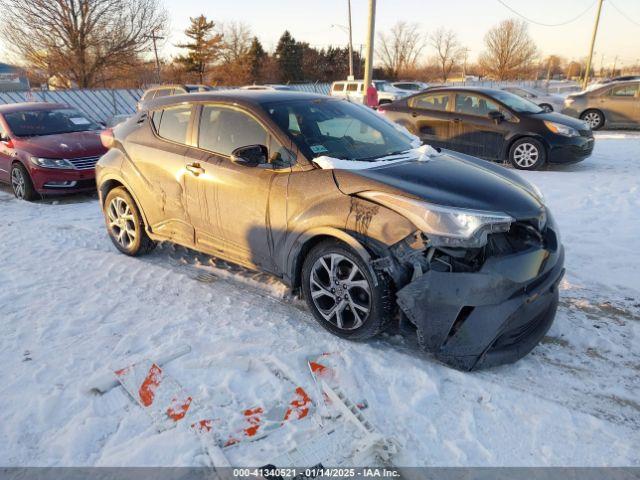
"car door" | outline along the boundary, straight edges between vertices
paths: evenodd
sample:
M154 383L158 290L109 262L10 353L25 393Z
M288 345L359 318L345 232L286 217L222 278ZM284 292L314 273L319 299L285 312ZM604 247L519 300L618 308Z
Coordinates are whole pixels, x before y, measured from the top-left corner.
M412 132L420 137L422 141L435 147L451 148L450 137L450 132L451 114L449 111L451 94L448 92L434 92L412 97L408 101L411 128Z
M498 104L486 96L471 92L456 92L450 133L451 137L452 149L470 155L487 159L495 160L500 158L504 143L509 130L508 122L495 120L489 116L492 111L502 112L507 117L509 113L500 108Z
M608 123L623 126L631 126L640 122L640 100L638 96L639 81L622 85L614 86L605 96L601 97L605 116Z
M267 270L276 271L273 255L274 236L284 234L286 213L286 194L291 165L290 152L279 143L272 132L251 112L235 106L212 104L202 105L198 138L198 149L211 155L204 164L199 164L203 171L199 177L201 182L198 192L199 204L197 209L189 210L196 225L196 237L198 242L207 242L210 235L201 229L210 228L216 221L218 226L211 228L223 242L225 255L241 263L258 266ZM231 155L235 149L250 145L263 145L268 147L270 161L253 167L234 162ZM216 216L210 213L212 203L216 209ZM206 199L206 208L202 208L202 199Z
M0 180L7 182L9 181L10 177L11 162L13 157L14 151L10 146L10 143L8 137L8 132L6 128L3 124L3 120L0 115Z
M190 134L193 104L180 104L149 113L152 132L141 131L130 136L127 140L127 150L135 166L135 174L126 180L131 183L137 198L140 202L153 232L166 237L171 240L184 245L192 245L194 240L194 230L187 213L184 183L185 169L185 154L189 148L187 143Z

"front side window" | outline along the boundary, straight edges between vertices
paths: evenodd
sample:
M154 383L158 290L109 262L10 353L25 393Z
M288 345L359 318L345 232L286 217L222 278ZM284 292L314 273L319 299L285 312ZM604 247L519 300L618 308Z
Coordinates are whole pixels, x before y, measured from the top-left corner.
M616 87L611 90L611 96L618 97L634 97L638 88L638 84L632 84L630 85L625 85Z
M410 107L420 109L432 110L439 111L446 111L450 95L447 93L432 93L418 96L410 99L409 103Z
M489 112L494 111L499 111L499 108L497 104L483 97L472 94L458 93L456 95L455 112L465 114L479 116L488 116Z
M198 147L224 155L230 155L236 148L252 145L268 145L268 134L264 127L253 118L244 112L226 107L208 105L203 107L201 116L198 139Z
M168 140L183 144L187 144L187 135L192 109L192 105L183 105L175 107L167 108L159 112L153 112L152 120L159 136Z
M99 125L89 119L82 113L75 109L67 109L35 110L13 112L4 114L4 118L13 134L17 136L39 136L68 133L97 130L102 129Z
M352 92L354 92L358 90L358 84L354 83L349 83L351 84L347 84L347 91Z
M298 100L283 102L266 103L262 105L274 121L291 139L308 159L323 156L328 156L339 159L373 161L378 158L406 151L412 148L410 138L400 132L376 113L366 108L341 100L321 99L323 100Z

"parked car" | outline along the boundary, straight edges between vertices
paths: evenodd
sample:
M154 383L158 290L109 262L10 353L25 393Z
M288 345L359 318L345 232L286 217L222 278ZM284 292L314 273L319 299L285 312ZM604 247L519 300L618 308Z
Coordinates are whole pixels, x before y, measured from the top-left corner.
M548 94L529 87L519 86L506 86L501 89L504 90L529 100L541 107L544 111L549 112L555 111L559 112L563 109L564 103L564 99L561 95Z
M594 131L606 126L612 128L640 128L640 80L634 81L614 82L605 84L594 90L589 90L569 95L565 100L563 114L582 119L588 123Z
M138 110L142 109L143 104L155 98L160 98L166 96L178 95L186 93L199 93L213 90L210 86L199 84L170 84L168 85L160 85L149 88L144 92L137 105Z
M538 169L546 163L568 163L580 161L591 155L594 144L593 134L587 123L554 112L548 113L536 104L506 91L487 88L460 87L435 88L382 107L378 110L389 119L402 125L425 142L437 147L445 148L493 161L508 161L516 168L526 170Z
M246 90L269 90L296 91L292 87L288 85L276 84L268 84L264 85L249 85L241 87L241 89Z
M400 81L398 82L392 82L391 84L394 88L405 91L409 92L410 94L419 92L424 90L430 87L430 85L426 83L418 81Z
M275 275L296 290L301 290L315 319L331 333L353 340L367 339L384 330L399 310L416 325L421 345L445 363L468 370L514 361L531 351L552 324L558 301L558 284L563 274L564 255L556 224L537 190L514 172L462 154L437 152L427 147L415 148L415 140L372 111L346 101L313 94L271 91L230 91L155 99L145 111L115 128L105 141L111 148L97 164L97 182L108 233L117 250L132 257L150 252L156 241L170 241Z
M356 80L352 81L340 81L331 83L330 96L341 98L345 98L352 102L365 104L366 93L363 80ZM410 95L411 91L401 90L395 87L389 82L380 80L374 80L373 84L376 88L378 95L378 101L379 105L387 104Z
M0 180L10 184L17 199L33 200L40 194L55 194L91 190L95 190L95 165L99 157L106 151L100 140L99 133L102 127L77 110L66 104L44 103L21 103L0 105Z

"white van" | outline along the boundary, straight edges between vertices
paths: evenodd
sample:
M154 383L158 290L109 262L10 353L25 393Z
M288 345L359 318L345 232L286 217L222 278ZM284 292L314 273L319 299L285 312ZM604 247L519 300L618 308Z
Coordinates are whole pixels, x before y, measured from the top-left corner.
M342 81L334 82L331 86L330 95L337 97L346 98L350 101L356 103L365 103L366 93L363 80L355 80L351 81ZM390 82L381 80L374 80L373 83L377 90L378 96L378 100L380 105L393 102L411 94L412 92L404 91L394 87Z

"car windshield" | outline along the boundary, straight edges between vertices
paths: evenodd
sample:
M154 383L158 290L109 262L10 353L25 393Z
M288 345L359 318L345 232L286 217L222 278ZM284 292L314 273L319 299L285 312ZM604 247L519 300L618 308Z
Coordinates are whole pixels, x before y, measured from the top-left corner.
M543 109L534 103L524 98L506 91L496 91L491 93L492 97L501 102L514 111L520 113L528 113L535 114L544 112Z
M365 107L352 104L345 100L319 99L267 103L262 105L271 117L290 137L307 158L326 156L346 160L374 161L379 158L404 152L412 148L410 138L373 112Z
M5 113L4 117L14 135L19 136L38 136L98 130L102 127L90 120L82 113L74 109L52 109L48 110L31 110Z

